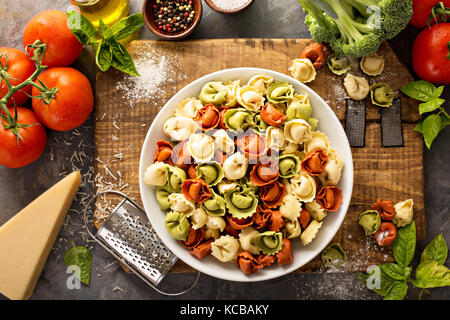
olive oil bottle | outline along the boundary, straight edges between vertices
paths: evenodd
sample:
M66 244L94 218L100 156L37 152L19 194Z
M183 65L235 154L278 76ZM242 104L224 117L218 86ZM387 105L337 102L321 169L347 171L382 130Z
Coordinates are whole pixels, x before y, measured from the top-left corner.
M79 9L80 13L84 16L89 20L97 29L99 25L99 21L101 18L106 25L111 26L128 15L129 11L129 0L70 0L75 9Z

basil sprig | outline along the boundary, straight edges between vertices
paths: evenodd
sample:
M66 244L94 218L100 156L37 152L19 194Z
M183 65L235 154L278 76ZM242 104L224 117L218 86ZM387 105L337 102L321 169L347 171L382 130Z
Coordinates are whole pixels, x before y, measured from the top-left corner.
M375 292L383 296L385 300L402 300L406 295L409 283L423 290L436 287L450 286L450 270L443 264L446 261L448 248L442 233L435 237L427 246L422 253L420 263L415 271L415 279L411 279L412 270L411 263L415 253L416 241L416 230L414 220L408 225L399 229L397 237L393 245L393 252L396 263L386 263L373 267L366 273L358 273L357 275L364 285Z
M91 269L92 263L92 256L90 252L86 247L80 246L75 246L75 242L72 242L73 247L66 252L64 257L64 261L67 267L76 266L80 272L75 272L75 270L72 270L73 273L77 278L78 276L80 281L89 286L90 280Z
M446 101L440 97L444 91L444 86L436 87L431 83L423 80L414 81L403 86L400 89L403 93L412 98L422 102L419 105L419 113L421 114L435 112L435 113L429 115L418 124L415 128L415 130L423 135L425 143L428 149L430 149L432 143L437 136L446 126L450 125L450 116L442 106Z
M144 22L142 13L137 13L129 16L119 21L109 28L100 18L98 32L91 22L81 14L75 11L67 11L69 28L81 44L92 46L96 48L96 63L101 71L105 71L112 67L118 70L131 75L139 76L133 61L126 49L119 41L128 37L141 28Z

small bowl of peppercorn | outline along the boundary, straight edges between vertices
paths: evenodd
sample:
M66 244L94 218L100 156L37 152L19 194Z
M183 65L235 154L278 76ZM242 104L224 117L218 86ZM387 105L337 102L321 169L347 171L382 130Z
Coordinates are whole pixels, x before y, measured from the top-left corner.
M144 20L149 30L159 37L166 40L179 40L184 38L191 34L198 25L201 19L203 9L201 0L145 0L143 6L143 14Z

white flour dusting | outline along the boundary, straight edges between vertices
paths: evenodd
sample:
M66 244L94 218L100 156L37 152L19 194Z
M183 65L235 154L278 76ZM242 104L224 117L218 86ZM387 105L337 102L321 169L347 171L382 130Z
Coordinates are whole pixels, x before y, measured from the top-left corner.
M218 7L227 10L231 10L236 9L241 7L249 2L249 0L213 0L213 3Z
M134 58L135 65L140 77L125 75L123 79L117 83L116 87L123 95L129 104L132 109L140 100L144 100L156 106L165 91L169 86L173 87L178 80L183 79L183 75L179 73L180 69L177 54L170 55L163 55L148 44L139 48L140 51L136 52L137 58Z

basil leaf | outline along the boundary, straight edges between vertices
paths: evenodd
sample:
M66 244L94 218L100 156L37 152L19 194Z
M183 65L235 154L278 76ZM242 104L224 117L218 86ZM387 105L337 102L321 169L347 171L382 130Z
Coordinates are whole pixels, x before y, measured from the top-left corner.
M444 86L439 86L441 87L436 88L433 93L433 97L435 98L439 98L442 94L444 90Z
M144 21L142 13L136 13L125 18L119 21L112 26L111 29L113 36L116 40L120 40L126 38L132 34L140 29L144 23Z
M384 297L384 300L403 300L406 295L408 288L407 282L405 281L395 281L391 287L390 288L388 292Z
M422 131L427 148L430 149L432 143L437 136L441 130L441 118L440 116L436 114L432 114L427 117L423 120Z
M425 102L435 98L434 94L436 91L436 87L431 83L427 81L421 80L417 81L414 81L407 84L399 88L403 93L412 98L421 101Z
M66 11L68 18L68 25L73 35L77 38L80 43L85 44L93 44L97 39L97 32L95 28L91 22L81 14L77 12L72 10L73 11Z
M434 98L430 100L419 105L419 113L421 114L434 111L435 110L439 108L445 101L446 100L438 98Z
M441 127L440 131L441 131L447 127L449 124L450 126L450 116L445 112L443 112L439 114L439 115L441 119Z
M398 264L405 267L409 265L414 257L416 242L416 228L413 220L409 225L398 229L397 236L394 241L393 248L393 254L395 259Z
M89 250L85 247L81 246L76 246L72 241L73 247L66 252L64 257L64 261L67 267L74 266L78 267L80 271L79 275L77 275L77 272L73 271L74 276L79 276L79 280L89 286L92 261L92 256Z
M421 258L421 262L428 261L435 261L439 263L437 264L442 264L446 261L448 252L448 248L442 233L441 233L432 240L426 247L422 253Z
M113 55L112 52L111 48L108 42L102 40L101 44L98 46L96 54L96 63L100 69L100 70L104 72L108 70L111 65Z
M384 263L386 264L382 264L379 266L384 273L391 278L397 280L407 280L409 277L411 273L412 268L410 267L401 266L401 265L394 263Z
M421 121L415 126L414 130L418 132L423 134L423 120Z
M430 261L424 261L420 263L415 272L416 278L413 283L416 287L423 288L432 288L437 287L450 286L450 270L445 266L440 264L436 261L428 260Z
M112 38L113 36L112 30L105 24L101 18L99 20L99 33L101 38L106 40Z
M358 273L357 276L363 284L369 289L383 296L387 295L393 284L396 281L385 274L379 266L374 266L369 269L367 273Z
M113 55L111 63L111 66L125 73L136 76L140 76L136 69L133 61L131 57L124 47L118 42L111 38L110 44Z

